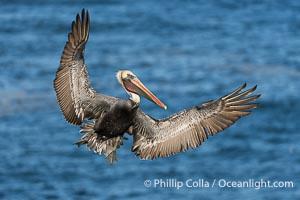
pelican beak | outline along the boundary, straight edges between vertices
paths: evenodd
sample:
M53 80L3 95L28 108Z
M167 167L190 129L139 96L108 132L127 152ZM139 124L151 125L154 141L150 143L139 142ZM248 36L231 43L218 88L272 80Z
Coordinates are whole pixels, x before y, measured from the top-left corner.
M150 90L146 88L142 82L135 76L131 75L126 76L128 77L122 79L124 87L129 91L131 92L142 96L153 102L159 106L165 109L167 109L167 106L158 99Z

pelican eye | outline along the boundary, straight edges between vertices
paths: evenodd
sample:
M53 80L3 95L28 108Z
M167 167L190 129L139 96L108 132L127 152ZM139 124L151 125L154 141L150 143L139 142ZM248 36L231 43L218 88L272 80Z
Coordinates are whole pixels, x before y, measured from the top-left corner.
M132 79L136 78L135 77L135 76L131 74L127 74L127 78Z
M126 74L128 75L124 78L128 81L132 80L136 77L135 76L131 74Z

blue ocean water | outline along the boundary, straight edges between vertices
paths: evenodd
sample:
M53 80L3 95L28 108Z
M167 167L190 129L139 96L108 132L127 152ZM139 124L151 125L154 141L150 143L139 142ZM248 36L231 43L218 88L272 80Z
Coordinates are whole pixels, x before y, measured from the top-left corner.
M300 69L300 3L296 1L163 1L73 1L61 0L31 1L3 0L0 7L0 95L0 133L0 199L7 199L173 199L296 199L300 197L299 117L300 113L299 101ZM130 69L169 107L166 111L143 99L141 105L145 112L156 118L163 118L181 110L225 95L245 82L250 86L258 85L257 93L261 93L260 106L253 114L242 119L230 128L219 134L210 138L200 147L172 157L150 161L142 161L129 151L133 140L128 141L117 151L119 162L110 166L104 158L84 148L78 148L72 143L80 139L79 128L68 124L60 112L52 85L62 51L72 22L83 7L89 10L91 18L91 32L85 55L92 86L100 93L126 98L127 95L115 79L115 72L120 69ZM293 187L271 188L222 187L220 180L233 181L261 181L293 181ZM203 180L209 182L209 187L199 186L178 188L166 182L186 183L190 179L196 182ZM147 179L151 184L149 188L143 184ZM212 187L214 180L216 185Z

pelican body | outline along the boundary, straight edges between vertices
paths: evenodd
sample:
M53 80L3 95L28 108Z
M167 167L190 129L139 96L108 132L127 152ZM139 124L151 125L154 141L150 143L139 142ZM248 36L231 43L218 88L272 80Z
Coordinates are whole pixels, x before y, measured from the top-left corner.
M125 100L121 99L115 103L110 109L110 110L105 113L104 114L101 118L101 120L98 120L94 127L95 132L100 135L107 137L116 137L122 135L126 132L131 125L135 114L137 109L137 107L134 108L134 102L130 100Z
M257 107L259 103L253 103L260 95L248 96L256 90L256 86L244 91L246 84L217 100L207 102L175 114L165 119L159 120L153 118L146 114L139 108L140 104L140 95L153 102L166 110L167 106L158 99L137 77L134 73L128 70L122 70L117 72L116 76L118 81L129 95L129 99L118 98L96 93L94 89L90 86L87 69L84 59L84 50L89 37L90 23L89 13L83 9L81 16L77 15L76 20L72 22L72 32L69 33L55 78L54 83L54 87L59 105L66 121L74 125L81 125L80 132L84 134L80 141L74 143L79 146L86 144L87 148L91 149L100 154L104 154L109 163L117 162L116 151L123 143L125 133L133 135L134 139L133 145L131 150L142 159L155 159L161 157L167 157L200 146L207 138L223 130L236 122L239 118L250 114L252 109Z

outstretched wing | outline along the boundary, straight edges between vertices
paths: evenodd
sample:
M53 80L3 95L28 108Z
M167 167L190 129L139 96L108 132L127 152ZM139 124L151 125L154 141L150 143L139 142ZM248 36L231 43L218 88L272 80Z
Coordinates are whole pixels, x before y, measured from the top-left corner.
M77 15L76 20L72 22L72 32L68 36L68 40L66 43L60 62L60 66L58 69L54 83L54 88L56 92L58 101L62 112L68 122L75 125L79 125L83 122L84 118L95 118L100 115L104 111L109 108L110 102L115 100L115 98L95 93L89 83L87 69L84 60L84 54L85 46L88 40L90 27L89 13L82 10L81 20L79 14Z
M248 96L249 95L256 90L256 86L246 91L241 91L247 86L245 84L231 93L217 100L208 102L198 106L193 107L188 110L184 110L163 120L156 120L147 115L140 110L138 110L132 130L134 137L134 143L131 149L142 159L154 159L160 157L165 157L176 154L183 151L200 146L207 138L223 130L236 122L241 117L250 114L252 109L257 107L259 103L249 103L259 98L260 95Z

